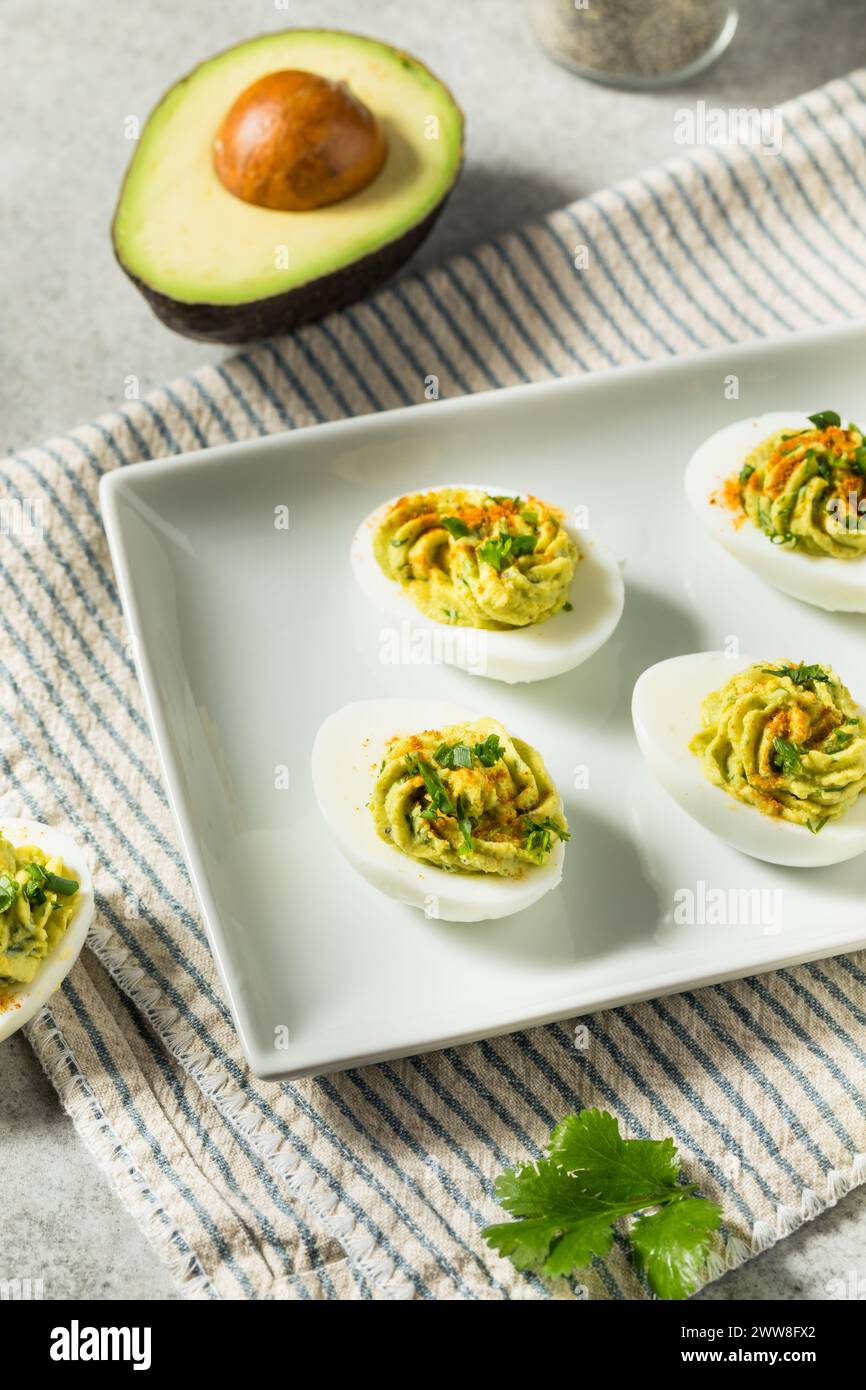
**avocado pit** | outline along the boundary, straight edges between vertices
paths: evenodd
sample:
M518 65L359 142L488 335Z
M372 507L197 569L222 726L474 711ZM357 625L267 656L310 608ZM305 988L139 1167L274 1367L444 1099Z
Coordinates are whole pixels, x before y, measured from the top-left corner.
M367 187L383 168L388 145L376 115L343 83L300 70L282 70L265 75L244 90L226 113L213 144L214 169L228 192L248 203L280 211L308 211L345 199Z

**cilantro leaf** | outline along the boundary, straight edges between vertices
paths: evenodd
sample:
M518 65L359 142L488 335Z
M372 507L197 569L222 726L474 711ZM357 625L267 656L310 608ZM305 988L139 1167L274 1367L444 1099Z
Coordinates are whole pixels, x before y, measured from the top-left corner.
M671 1193L679 1192L677 1153L672 1139L658 1140L622 1139L616 1118L608 1112L591 1109L564 1117L552 1131L548 1149L551 1159L571 1174L579 1177L583 1186L610 1202L617 1203L643 1198L647 1192L668 1189Z
M420 775L423 781L431 802L431 810L449 815L454 815L454 806L442 781L435 769L419 758L407 758L407 771L412 775Z
M18 896L20 888L20 884L6 873L0 874L0 913L5 912L12 907Z
M809 420L814 424L817 429L822 430L832 427L839 427L842 422L838 413L834 411L829 410L818 412L809 416Z
M740 470L738 477L739 485L744 485L755 471L754 465L748 464L744 464Z
M512 553L517 558L534 552L538 543L538 538L534 535L529 535L522 533L517 533L510 537Z
M524 848L538 863L542 863L546 855L550 852L553 834L563 841L570 840L570 833L562 828L552 819L548 817L541 821L537 821L528 816L523 816L523 822L526 833L524 844Z
M491 733L481 742L475 744L473 750L475 755L484 767L489 768L493 766L497 760L504 757L504 751L497 734Z
M792 742L776 735L773 740L773 752L771 756L771 763L776 770L786 776L792 776L802 772L801 752L797 745Z
M501 532L495 537L489 539L478 547L478 558L489 564L500 573L518 558L531 553L535 550L538 542L537 536L521 534L512 535L506 532Z
M441 517L441 524L449 533L453 537L457 539L466 537L472 534L471 530L461 518L455 516Z
M832 684L830 675L819 665L807 665L801 662L797 666L787 665L776 668L762 668L763 673L789 678L794 685L805 685L820 682Z
M495 1183L496 1195L505 1209L520 1220L488 1226L482 1234L488 1243L523 1269L536 1268L551 1277L567 1274L589 1263L594 1255L602 1256L608 1252L613 1240L613 1221L616 1216L604 1202L583 1190L566 1171L548 1159L502 1174Z
M472 753L469 747L459 742L452 745L442 743L434 754L434 758L441 766L451 769L456 767L471 768L472 764Z
M721 1214L716 1204L694 1195L694 1188L682 1185L674 1141L623 1139L616 1119L607 1112L588 1110L566 1117L553 1129L548 1148L549 1157L503 1173L495 1183L496 1197L515 1220L490 1226L482 1232L486 1241L522 1269L534 1269L550 1277L569 1274L610 1251L616 1223L635 1214L639 1217L628 1232L637 1262L659 1299L682 1299L698 1288L706 1264L711 1233L718 1228Z
M825 745L823 751L827 754L834 754L840 752L850 744L854 736L850 731L837 728L831 736L830 740Z
M715 1204L698 1197L688 1197L661 1207L657 1212L639 1217L629 1234L639 1268L644 1270L653 1289L662 1300L684 1300L699 1287L706 1258L707 1238L719 1225L719 1209Z
M457 819L463 838L460 848L461 853L473 851L472 824L464 799L460 796L457 807Z
M41 906L45 901L45 887L48 876L42 866L32 861L27 867L28 878L22 889L24 896L32 907Z

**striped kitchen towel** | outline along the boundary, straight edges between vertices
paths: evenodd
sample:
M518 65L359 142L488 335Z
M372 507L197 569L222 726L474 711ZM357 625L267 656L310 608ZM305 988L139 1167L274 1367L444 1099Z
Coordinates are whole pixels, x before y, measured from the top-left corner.
M857 73L784 107L782 149L708 148L572 205L288 338L258 345L2 465L6 496L45 507L47 545L8 533L1 549L0 753L7 809L66 824L88 848L95 872L99 916L81 960L28 1036L88 1144L186 1293L199 1298L490 1299L648 1297L621 1244L577 1285L546 1286L490 1253L479 1232L499 1215L490 1184L502 1167L537 1154L553 1122L582 1105L610 1109L633 1136L674 1136L689 1176L724 1207L724 1230L709 1273L735 1266L818 1213L866 1175L866 956L840 958L590 1017L588 1047L575 1049L569 1023L291 1085L259 1083L243 1060L196 910L154 757L100 521L96 486L104 471L166 454L423 400L425 377L435 372L445 396L673 354L866 314L866 73Z

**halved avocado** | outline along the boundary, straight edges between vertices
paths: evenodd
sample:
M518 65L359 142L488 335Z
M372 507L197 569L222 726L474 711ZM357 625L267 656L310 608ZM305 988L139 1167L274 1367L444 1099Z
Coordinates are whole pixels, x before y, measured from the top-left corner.
M117 260L168 327L202 340L234 342L285 332L356 301L393 273L428 234L461 170L464 118L451 93L422 63L385 43L336 30L289 30L248 40L206 61L169 90L148 118L123 182L111 232ZM351 95L375 117L388 145L385 158L371 182L350 196L305 211L284 211L245 200L225 187L215 168L214 143L231 108L250 87L271 73L313 74L347 86Z

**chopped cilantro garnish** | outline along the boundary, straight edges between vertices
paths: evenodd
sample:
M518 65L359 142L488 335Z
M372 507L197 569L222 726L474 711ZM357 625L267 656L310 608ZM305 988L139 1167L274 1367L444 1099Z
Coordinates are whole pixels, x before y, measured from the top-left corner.
M526 832L524 847L529 854L539 863L543 862L544 858L550 851L552 843L552 834L556 834L559 839L566 841L570 839L570 833L562 828L552 818L546 818L542 821L537 821L528 816L523 816L523 822Z
M793 742L777 736L773 740L773 752L771 756L771 762L774 768L786 776L796 775L802 771L801 750Z
M492 733L487 736L483 742L475 743L473 751L484 767L491 768L497 760L504 757L504 751L501 745L497 734Z
M20 884L6 873L0 874L0 912L5 912L13 905L17 898L20 890Z
M454 516L450 516L441 518L442 525L453 538L461 538L466 537L472 534L471 530L461 518Z
M458 798L457 819L463 838L462 844L459 849L459 853L467 853L473 851L472 830L472 824L466 806L464 798Z
M762 672L790 679L794 685L803 686L822 682L832 684L830 676L818 664L808 665L801 662L794 666L783 666L776 668L762 668Z
M454 815L454 806L443 783L437 772L420 758L415 757L407 759L407 771L412 775L420 775L430 798L432 810L448 815Z
M79 886L77 881L66 878L47 872L44 886L47 891L52 891L61 896L70 896L78 892Z
M529 525L534 528L537 527L538 521L537 513L527 509L528 510L522 510L520 514L522 519Z
M827 754L834 754L840 752L850 744L854 736L851 732L838 728L832 734L830 739L825 745L823 751Z
M832 457L825 454L817 454L814 450L808 449L804 457L804 462L814 464L820 474L825 481L832 482Z
M570 601L566 601L563 606L564 612L573 612L574 605Z
M498 536L488 540L478 548L478 557L488 563L500 573L518 558L533 552L538 544L538 538L533 535L518 534L512 535L501 531Z
M808 417L817 429L822 430L832 427L839 427L842 422L838 413L833 411L828 411L817 412Z
M468 746L458 742L453 745L441 744L434 754L436 761L442 766L448 768L461 767L468 768L472 767L472 753Z
M481 742L476 743L471 750L468 745L459 742L452 745L443 742L435 751L434 757L440 766L447 768L463 767L468 769L472 767L472 753L486 767L492 767L496 761L505 755L497 734L491 733Z
M741 469L738 476L738 480L741 485L745 484L755 471L754 465L749 464L745 464Z
M683 1185L673 1139L623 1139L615 1116L595 1109L567 1116L553 1130L547 1148L549 1156L505 1172L495 1182L496 1197L515 1220L489 1226L482 1232L486 1242L522 1270L534 1270L549 1277L567 1276L610 1252L617 1222L641 1213L627 1231L636 1262L656 1296L665 1300L685 1299L699 1287L706 1269L710 1238L722 1216L718 1205L695 1195L696 1184Z

